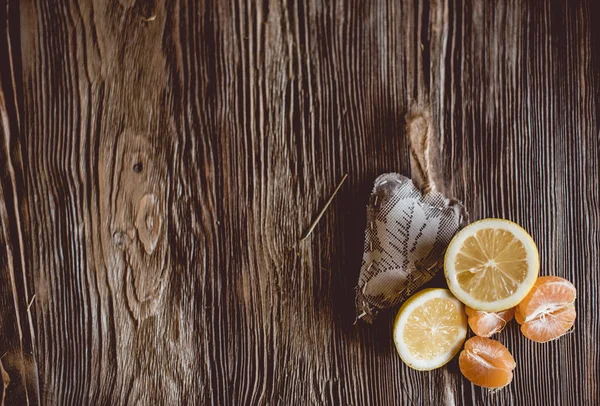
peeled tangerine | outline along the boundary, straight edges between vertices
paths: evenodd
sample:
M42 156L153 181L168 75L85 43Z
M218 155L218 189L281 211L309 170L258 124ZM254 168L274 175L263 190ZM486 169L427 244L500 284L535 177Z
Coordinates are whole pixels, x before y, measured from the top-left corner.
M512 381L513 375L513 371L516 366L515 361L508 349L498 341L487 338L474 336L465 342L464 348L459 357L459 366L462 373L469 381L476 385L488 388L501 388L507 385Z
M552 276L538 277L532 289L516 308L515 317L521 328L522 333L531 340L542 343L555 339L567 333L574 324L576 313L574 302L576 298L576 289L573 284L563 278Z
M468 323L471 329L477 336L484 337L490 337L493 335L502 331L509 321L513 319L514 315L514 308L505 311L497 312L488 312L476 310L467 306L466 305L465 310L468 317Z

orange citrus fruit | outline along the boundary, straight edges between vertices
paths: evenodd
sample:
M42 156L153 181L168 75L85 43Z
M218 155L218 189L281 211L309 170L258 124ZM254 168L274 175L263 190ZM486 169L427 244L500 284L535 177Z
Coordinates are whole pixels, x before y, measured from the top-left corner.
M476 385L488 388L500 388L506 386L512 381L513 375L513 371L516 366L515 361L508 349L502 344L495 340L487 338L475 336L466 341L464 348L459 357L459 366L462 373L469 381Z
M466 306L465 308L468 319L468 323L471 329L477 336L484 337L489 337L503 330L509 321L513 319L514 315L514 308L505 311L497 312L488 312L476 310Z
M576 289L572 283L563 278L552 276L545 276L538 278L532 289L516 308L515 317L521 328L522 333L531 340L542 343L555 339L565 334L573 327L576 316L576 312L574 302L576 298Z

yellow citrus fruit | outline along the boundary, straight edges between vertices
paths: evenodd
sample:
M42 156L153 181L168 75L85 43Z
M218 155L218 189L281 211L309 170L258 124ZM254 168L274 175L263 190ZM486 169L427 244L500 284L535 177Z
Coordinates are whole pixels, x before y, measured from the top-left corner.
M451 241L445 254L444 271L449 288L456 298L473 309L489 312L497 312L509 309L517 305L529 292L536 280L539 270L539 256L536 244L528 233L516 223L501 219L484 219L471 224L462 229Z
M393 336L397 351L404 362L413 369L422 370L430 370L441 367L450 361L459 351L466 337L467 323L463 304L454 297L448 289L426 289L417 293L407 300L397 313L393 328Z

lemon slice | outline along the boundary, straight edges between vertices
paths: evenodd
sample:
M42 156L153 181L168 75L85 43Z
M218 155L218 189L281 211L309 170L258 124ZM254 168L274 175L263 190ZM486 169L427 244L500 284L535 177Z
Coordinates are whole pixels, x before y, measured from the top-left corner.
M490 312L502 311L514 307L524 298L534 285L539 271L539 256L536 244L528 233L517 224L507 220L497 219L484 219L471 224L460 231L450 243L445 255L444 271L449 288L458 299L468 306L478 310Z
M446 289L426 289L410 297L397 313L393 329L394 341L398 352L403 361L412 368L418 370L430 370L441 367L450 361L459 351L466 337L467 325L463 304L459 301Z

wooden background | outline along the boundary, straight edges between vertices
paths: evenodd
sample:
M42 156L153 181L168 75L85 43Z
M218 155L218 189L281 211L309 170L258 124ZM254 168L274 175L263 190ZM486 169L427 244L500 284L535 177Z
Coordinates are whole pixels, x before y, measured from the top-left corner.
M0 0L0 373L3 405L35 404L394 405L446 404L509 405L599 405L600 155L600 8L597 1L322 0L290 1L266 0ZM566 277L578 287L576 331L545 346L527 341L514 323L498 337L513 353L518 365L513 384L495 394L473 386L460 375L456 362L430 373L409 370L396 354L390 337L393 312L384 313L374 325L354 324L354 293L362 252L366 204L374 177L386 171L410 171L403 117L414 100L429 98L441 144L444 173L454 196L464 201L474 219L495 215L517 221L532 233L541 251L542 273ZM299 238L346 172L350 177L309 239L299 245Z

